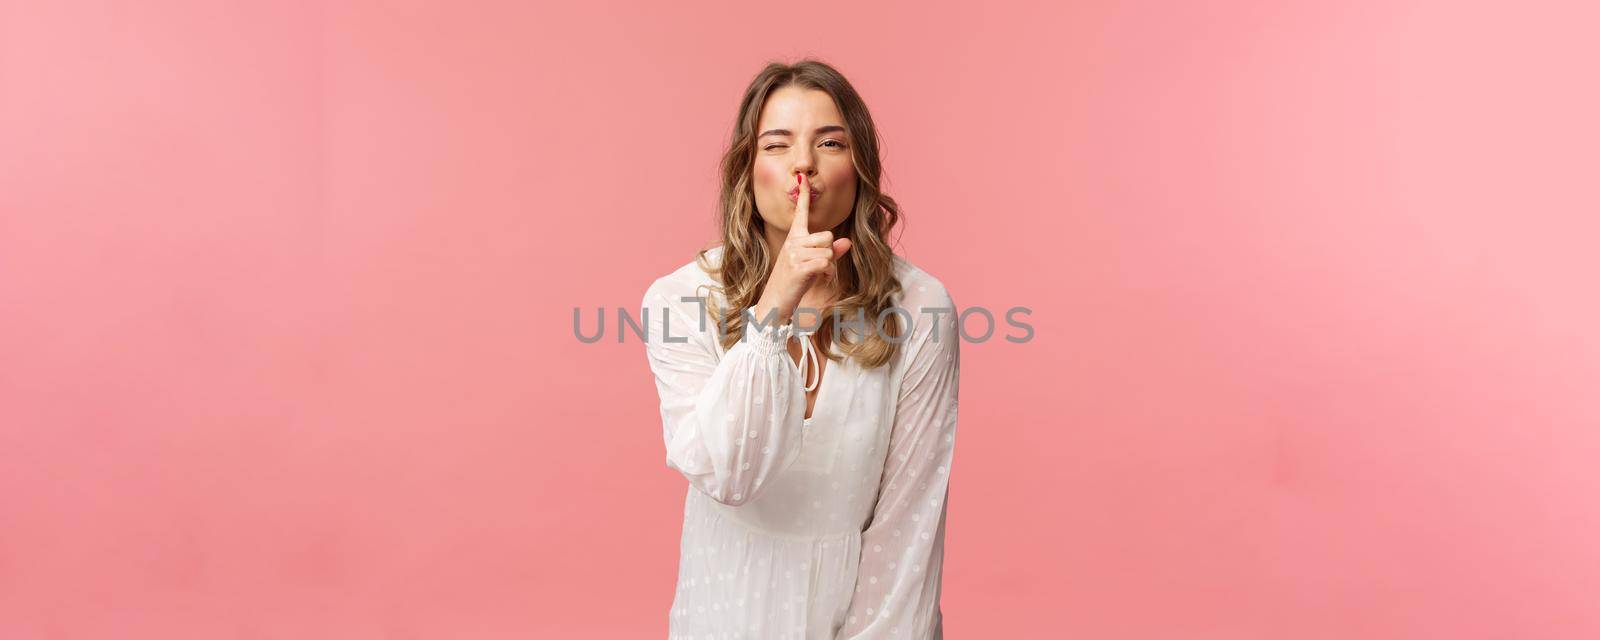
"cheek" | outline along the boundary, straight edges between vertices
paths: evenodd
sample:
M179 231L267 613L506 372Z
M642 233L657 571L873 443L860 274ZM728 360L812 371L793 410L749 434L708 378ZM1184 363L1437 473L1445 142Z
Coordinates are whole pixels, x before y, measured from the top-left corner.
M776 166L772 163L767 163L757 162L754 168L754 177L755 185L759 188L773 188L781 186L784 182L786 178L786 172L781 168Z
M848 206L848 202L855 187L856 177L854 171L848 168L832 173L824 178L830 186L830 194L832 200L840 206Z
M840 163L833 163L824 169L824 178L828 180L828 184L838 185L842 186L852 184L855 180L855 174L853 164L847 160Z

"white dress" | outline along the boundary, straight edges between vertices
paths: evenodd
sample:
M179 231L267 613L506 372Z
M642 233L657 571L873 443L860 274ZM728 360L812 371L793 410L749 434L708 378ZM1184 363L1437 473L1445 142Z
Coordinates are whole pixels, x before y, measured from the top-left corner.
M811 419L805 418L805 387L817 383L809 365L804 373L785 349L788 340L797 338L808 353L815 348L808 335L790 336L796 326L748 328L742 340L725 351L716 337L717 323L692 296L721 296L702 286L717 283L693 261L652 282L640 307L648 359L659 395L667 465L688 480L676 591L669 614L669 639L683 640L941 639L940 595L947 492L957 421L959 342L953 301L940 281L896 255L893 266L903 288L896 304L913 327L893 358L883 366L866 371L851 357L828 363ZM706 257L716 265L723 249L715 246ZM813 314L799 316L800 325L816 325Z

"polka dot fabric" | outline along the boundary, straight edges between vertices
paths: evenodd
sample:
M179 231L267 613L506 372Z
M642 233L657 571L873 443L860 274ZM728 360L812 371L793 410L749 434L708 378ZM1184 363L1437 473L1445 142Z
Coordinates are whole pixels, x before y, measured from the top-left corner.
M890 363L868 371L849 358L827 364L811 418L805 418L804 378L786 348L793 327L749 328L744 339L725 351L715 337L715 322L691 296L716 295L701 287L716 282L693 261L652 282L641 306L647 356L659 396L667 465L687 480L676 594L668 611L669 638L680 640L742 639L755 640L931 639L943 637L939 603L948 490L956 428L960 354L953 300L940 281L898 256L893 263L903 289L895 304L910 313L913 328ZM720 246L707 254L713 265L721 256Z

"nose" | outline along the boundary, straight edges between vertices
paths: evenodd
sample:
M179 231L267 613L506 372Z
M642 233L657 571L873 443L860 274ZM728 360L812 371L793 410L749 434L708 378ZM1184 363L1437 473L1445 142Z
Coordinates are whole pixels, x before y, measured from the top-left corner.
M804 173L808 180L813 176L815 171L813 159L809 150L799 150L791 169L791 173L795 175Z

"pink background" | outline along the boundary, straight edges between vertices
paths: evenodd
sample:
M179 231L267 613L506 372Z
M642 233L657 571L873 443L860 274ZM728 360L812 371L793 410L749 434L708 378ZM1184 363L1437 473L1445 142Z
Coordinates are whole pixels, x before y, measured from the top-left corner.
M663 638L676 568L684 481L666 467L654 392L639 342L580 344L571 310L636 306L646 285L712 239L715 166L741 89L766 60L816 55L838 65L865 96L885 137L890 192L906 207L901 253L946 282L960 306L1032 307L1033 342L965 346L962 429L953 475L944 606L949 638L1579 638L1600 636L1600 250L1595 4L1584 2L1121 2L1006 4L545 3L0 2L0 638Z

